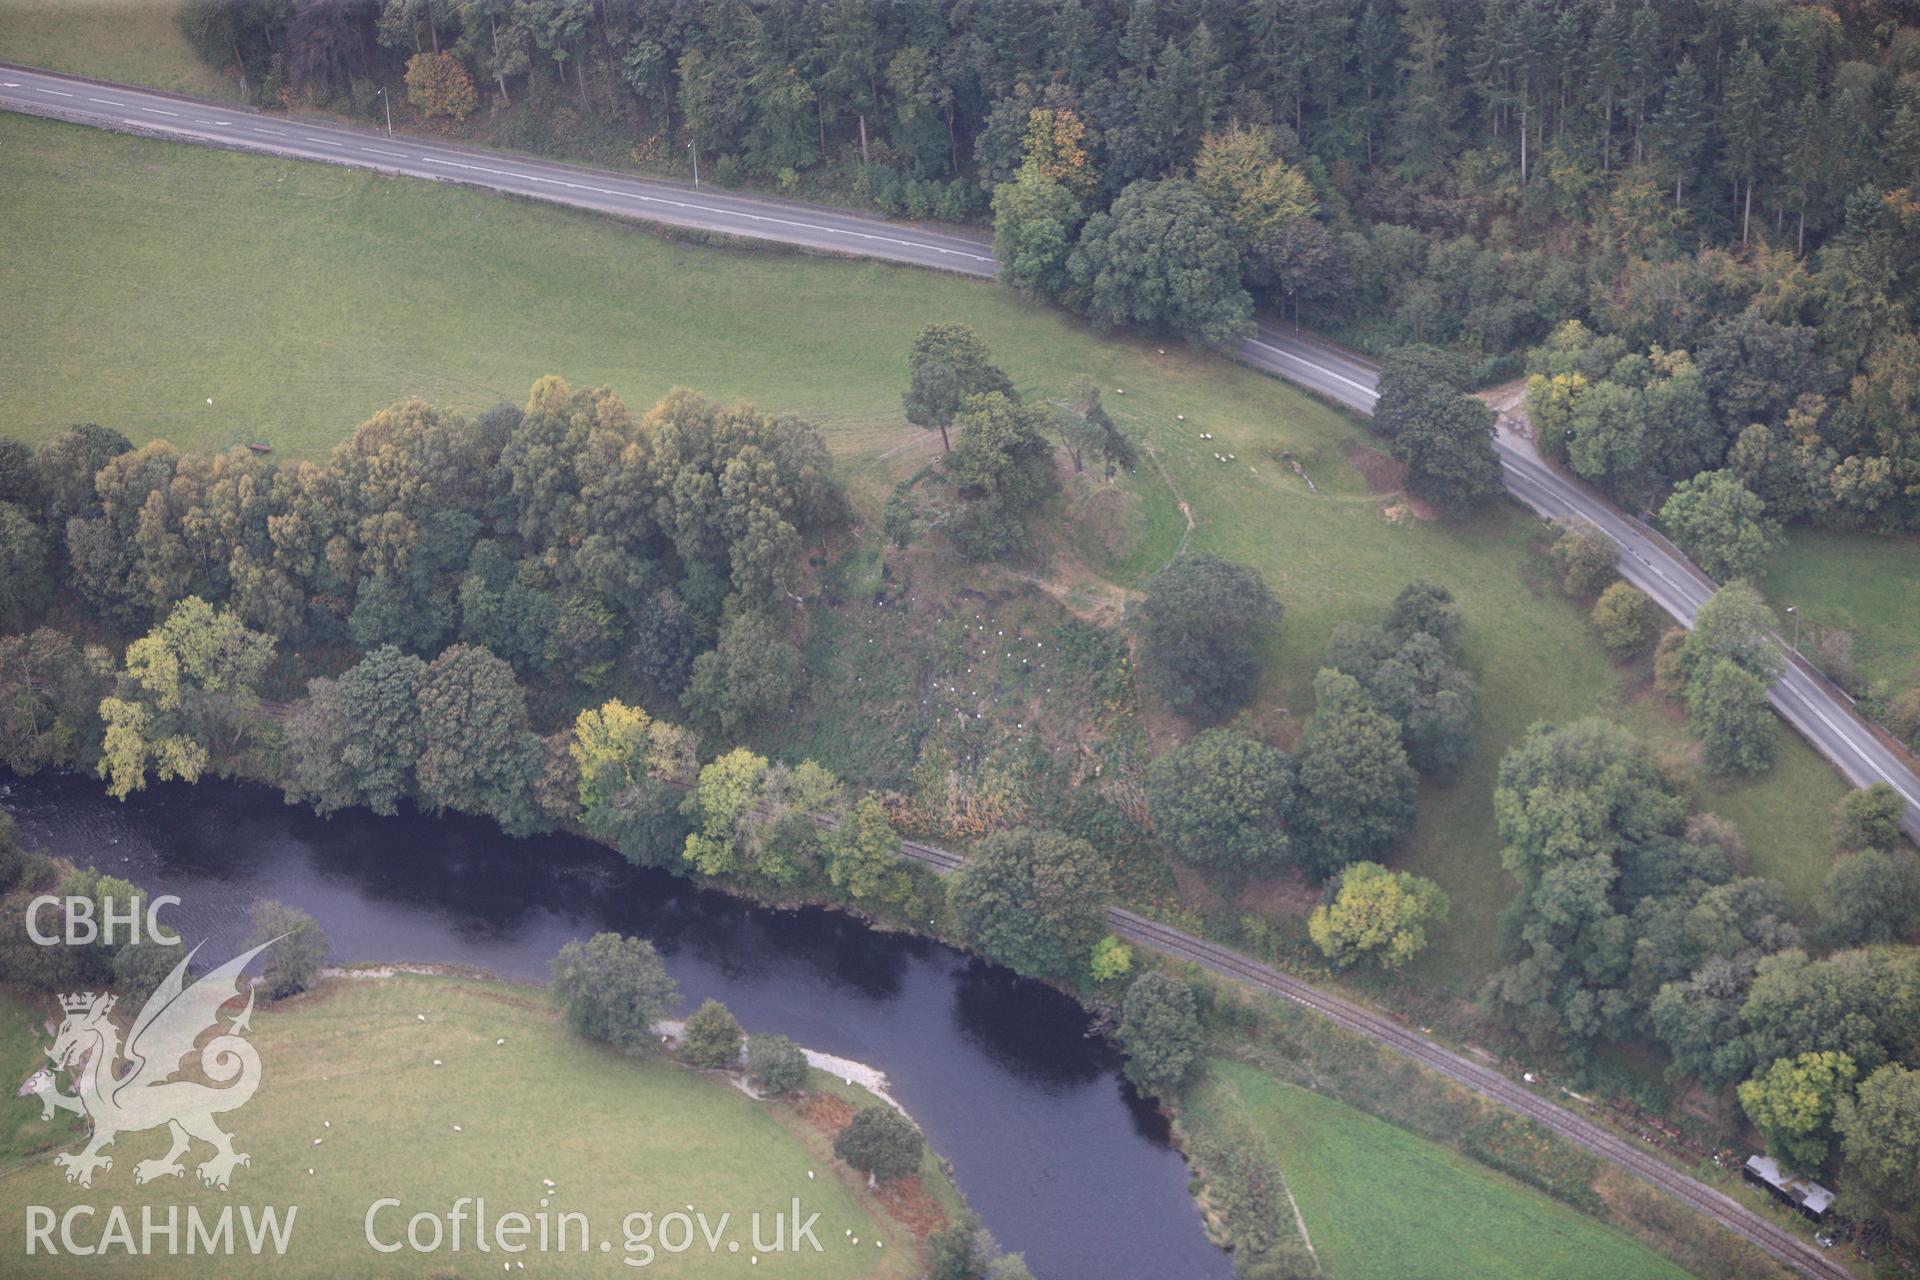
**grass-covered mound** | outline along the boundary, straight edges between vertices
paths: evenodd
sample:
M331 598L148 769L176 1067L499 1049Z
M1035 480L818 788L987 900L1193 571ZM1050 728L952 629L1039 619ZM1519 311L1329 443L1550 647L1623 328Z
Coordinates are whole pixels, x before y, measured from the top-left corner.
M1033 732L1035 710L1077 738L1104 706L1067 707L1012 646L968 645L984 628L1057 653L1068 614L1108 620L1182 542L1259 569L1288 609L1249 727L1286 744L1311 710L1311 679L1337 623L1376 620L1408 579L1430 575L1450 587L1468 619L1462 658L1481 683L1472 756L1452 787L1427 787L1402 865L1443 884L1454 910L1415 972L1464 993L1495 966L1495 917L1510 896L1488 801L1499 756L1532 724L1606 711L1665 732L1670 712L1636 703L1641 675L1615 667L1549 575L1537 518L1508 502L1459 524L1423 519L1403 501L1362 424L1279 381L1215 355L1129 336L1099 337L1071 318L990 283L877 264L688 246L597 217L428 182L207 150L0 114L0 210L17 250L0 261L0 379L9 387L0 432L37 443L80 419L206 451L262 439L282 458L319 457L374 411L410 393L473 412L557 372L575 386L610 385L638 412L676 384L819 423L867 528L827 577L844 610L820 611L809 642L815 693L799 718L769 728L763 748L819 756L857 783L907 790L916 734L962 729L961 712L997 708L948 753L964 763ZM1026 396L1057 397L1079 373L1099 383L1109 415L1153 454L1114 489L1070 476L1042 541L1052 554L1016 569L963 570L939 545L900 557L880 547L880 510L891 487L935 460L939 437L905 422L900 403L912 334L934 320L971 325ZM1772 775L1705 789L1700 804L1739 821L1758 870L1782 875L1805 901L1829 863L1825 822L1842 782L1790 736ZM987 777L980 809L994 811L1001 781ZM1163 750L1175 725L1159 724L1151 748ZM902 599L928 607L895 620Z

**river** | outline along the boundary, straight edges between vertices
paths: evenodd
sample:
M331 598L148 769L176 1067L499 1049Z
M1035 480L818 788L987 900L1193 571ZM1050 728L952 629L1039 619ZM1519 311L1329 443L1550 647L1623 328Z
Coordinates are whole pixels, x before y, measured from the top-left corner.
M121 804L87 778L43 775L0 783L24 841L183 900L164 917L190 943L205 939L212 957L231 953L246 931L247 905L268 896L298 906L319 920L339 962L459 963L518 978L544 978L548 961L565 941L608 928L652 940L691 1008L707 996L724 1001L748 1030L782 1032L808 1047L869 1063L889 1075L895 1095L953 1164L958 1186L1005 1248L1023 1252L1040 1280L1232 1276L1228 1259L1207 1242L1164 1120L1124 1083L1115 1052L1088 1033L1084 1011L1060 993L936 943L875 931L834 911L764 909L655 871L633 868L599 845L567 836L509 839L486 821L413 815L384 819L359 810L321 819L262 788L222 782L156 786Z

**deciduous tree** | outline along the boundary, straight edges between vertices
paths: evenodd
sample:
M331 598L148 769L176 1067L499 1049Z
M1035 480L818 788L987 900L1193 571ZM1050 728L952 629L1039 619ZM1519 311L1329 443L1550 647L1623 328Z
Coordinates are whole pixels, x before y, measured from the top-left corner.
M405 76L409 101L428 117L443 116L455 123L463 120L477 104L477 96L471 76L454 53L437 51L416 54L408 60Z
M917 1172L925 1153L925 1140L913 1123L891 1105L879 1104L862 1109L834 1140L834 1154L857 1170L868 1173L869 1181L898 1179Z
M1391 872L1376 863L1362 861L1348 865L1340 875L1339 888L1332 902L1316 907L1309 918L1309 933L1319 950L1336 964L1344 966L1370 958L1383 968L1399 969L1426 947L1429 927L1445 921L1449 910L1449 898L1436 883L1405 872Z
M741 849L746 823L758 801L761 783L770 766L766 758L738 747L701 768L696 789L687 799L686 812L697 820L697 829L688 835L683 855L685 862L705 876L736 874L742 867Z
M577 771L577 798L582 824L594 835L612 842L629 860L644 865L667 865L682 854L687 825L681 815L681 797L669 783L691 775L694 750L692 736L679 728L653 719L644 711L613 698L597 708L584 709L576 718L567 750Z
M1910 850L1895 847L1884 849L1870 846L1853 855L1836 860L1815 901L1822 941L1835 948L1894 943L1910 934L1920 923L1920 862Z
M1001 282L1049 299L1060 296L1070 282L1067 265L1084 213L1078 200L1066 186L1024 166L1011 182L994 187L992 198L995 258Z
M1463 511L1504 490L1500 469L1492 444L1493 414L1483 403L1460 393L1455 362L1423 348L1397 351L1383 363L1374 418L1375 428L1390 438L1393 456L1408 466L1408 490L1449 511Z
M1394 852L1413 826L1417 780L1404 749L1399 724L1364 704L1358 683L1342 673L1323 670L1315 680L1316 711L1299 754L1298 795L1295 812L1294 839L1300 862L1316 875L1327 876L1354 861L1382 858Z
M1843 1052L1813 1052L1775 1060L1764 1072L1738 1086L1738 1094L1743 1110L1766 1138L1769 1150L1798 1170L1815 1171L1825 1164L1832 1150L1834 1118L1839 1103L1848 1094L1856 1076L1855 1063Z
M1150 1095L1175 1097L1198 1065L1202 1039L1193 990L1185 981L1156 971L1145 972L1129 986L1123 1005L1118 1037L1128 1056L1124 1069L1129 1079Z
M1180 714L1204 720L1221 719L1251 700L1259 670L1258 649L1280 620L1283 609L1256 571L1208 553L1181 556L1147 580L1144 599L1130 617L1142 646L1142 673L1148 684Z
M1681 654L1690 679L1703 667L1721 658L1768 684L1778 678L1784 660L1772 634L1775 620L1756 590L1745 582L1736 582L1719 589L1698 612Z
M1641 590L1623 581L1616 581L1602 593L1591 611L1590 620L1602 643L1615 658L1626 658L1642 652L1652 640L1665 616L1657 604Z
M800 654L778 631L765 615L751 610L738 613L723 626L716 648L696 657L685 701L690 712L728 732L745 722L785 707L803 678Z
M896 903L903 901L911 891L911 884L900 858L900 838L888 819L883 805L873 795L863 795L853 806L846 823L825 842L828 875L832 884L854 899Z
M450 809L491 817L511 834L525 834L539 822L531 791L545 760L544 746L529 727L525 698L507 664L484 649L456 643L419 671L415 680L415 701L420 713L421 750L416 768L418 799L430 810Z
M10 501L0 501L0 627L10 630L23 628L45 603L52 589L52 582L48 570L48 544L40 529L19 506Z
M1849 791L1835 809L1841 847L1858 850L1870 849L1891 850L1897 845L1906 808L1905 798L1888 782L1878 781L1865 788Z
M908 356L909 387L903 399L907 421L941 433L943 451L951 448L947 430L969 397L996 391L1014 400L1018 398L1007 375L991 362L986 345L965 324L939 323L925 326L915 338Z
M1294 766L1288 755L1232 730L1216 729L1201 734L1188 743L1152 761L1147 770L1148 807L1158 836L1182 861L1219 871L1230 879L1278 872L1287 862L1288 842L1286 827L1294 802Z
M627 1049L651 1049L659 1043L651 1027L670 1013L679 1000L679 991L649 941L602 931L584 943L570 940L552 960L550 992L577 1033Z
M1084 227L1068 263L1072 303L1102 329L1132 324L1151 331L1173 333L1201 343L1222 346L1247 335L1252 329L1252 301L1241 284L1242 261L1228 225L1198 188L1181 179L1129 184L1107 212L1095 214Z
M1767 699L1767 684L1730 660L1716 660L1694 670L1688 679L1687 700L1692 727L1702 743L1704 765L1710 774L1753 773L1770 767L1778 747L1778 731Z
M1053 406L1053 425L1068 452L1076 473L1083 472L1087 454L1093 454L1102 461L1104 478L1111 480L1119 468L1132 466L1137 456L1133 443L1118 427L1102 407L1100 390L1089 376L1078 375L1069 384L1064 398Z
M1552 555L1560 570L1563 586L1572 596L1596 598L1617 579L1618 545L1596 531L1569 525L1561 531L1553 544Z
M683 1054L693 1065L705 1068L725 1068L734 1066L739 1060L742 1042L742 1032L738 1022L724 1004L709 997L684 1024Z
M1894 1063L1877 1069L1861 1083L1856 1096L1841 1096L1835 1103L1834 1125L1849 1169L1863 1179L1882 1202L1901 1207L1911 1205L1920 1193L1920 1073Z
M91 766L99 748L101 732L98 710L102 677L98 668L111 664L104 650L92 647L85 653L62 632L42 626L27 634L0 637L0 761L17 774L30 775L45 767Z
M271 637L249 630L231 613L218 610L196 596L177 604L162 624L130 646L114 694L100 701L100 715L106 727L99 773L109 780L109 793L121 798L144 787L149 767L162 779L197 780L216 752L228 753L237 749L253 722L259 704L257 685L272 659L275 646Z
M955 544L970 559L982 560L1006 557L1026 547L1025 522L1042 499L1053 491L1052 448L1042 433L1048 418L1043 407L1023 405L1001 393L992 392L968 398L954 420L959 441L944 460L944 468L961 501L961 510L951 529Z
M244 946L250 948L272 942L265 954L266 966L262 974L262 984L270 998L283 998L308 989L316 982L329 952L329 942L323 930L308 912L271 900L254 902L249 909L251 928Z
M746 1040L746 1069L749 1080L762 1092L772 1096L784 1096L804 1087L808 1079L809 1065L803 1051L788 1037L770 1033L749 1035Z
M1022 972L1043 977L1076 977L1087 963L1093 943L1105 932L1105 915L1111 892L1107 869L1088 842L1054 832L1021 828L990 834L947 882L949 902L961 931L990 958Z
M1717 580L1755 577L1781 541L1779 524L1767 515L1766 504L1743 484L1732 471L1722 470L1702 473L1677 485L1660 512L1661 520L1673 532L1677 542L1700 567Z
M1235 123L1204 136L1194 163L1194 184L1213 202L1239 238L1243 248L1251 248L1280 233L1285 225L1295 219L1309 217L1318 211L1318 199L1306 175L1280 157L1272 130Z

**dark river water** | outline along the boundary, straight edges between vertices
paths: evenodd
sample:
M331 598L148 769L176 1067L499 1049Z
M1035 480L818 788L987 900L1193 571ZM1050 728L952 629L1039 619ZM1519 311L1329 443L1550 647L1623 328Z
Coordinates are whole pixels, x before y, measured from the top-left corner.
M1040 1280L1226 1279L1232 1267L1205 1239L1181 1158L1168 1145L1166 1124L1123 1083L1115 1053L1087 1033L1087 1019L1074 1001L939 944L877 932L830 911L770 911L628 864L598 846L571 837L509 838L484 821L411 815L386 820L357 810L323 820L261 788L221 783L157 786L121 805L89 779L45 775L17 781L0 772L0 803L13 813L25 841L183 900L163 920L218 960L238 949L250 902L268 896L306 909L323 925L337 960L472 964L509 977L544 978L548 961L565 941L608 928L653 941L690 1007L710 995L726 1003L748 1030L783 1032L805 1046L869 1063L888 1074L895 1094L954 1166L961 1191L1007 1249L1023 1252Z

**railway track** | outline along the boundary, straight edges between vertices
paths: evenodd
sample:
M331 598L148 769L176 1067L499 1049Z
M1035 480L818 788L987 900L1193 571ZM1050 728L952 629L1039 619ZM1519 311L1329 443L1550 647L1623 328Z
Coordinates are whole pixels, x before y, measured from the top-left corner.
M269 116L127 86L75 81L35 69L8 66L21 80L0 85L14 94L7 108L210 145L362 166L444 180L455 174L474 185L738 235L876 256L978 275L992 274L992 258L979 242L922 229L908 231L841 213L705 192L693 198L684 188L517 157L463 151L414 139L394 139L293 117ZM1109 915L1117 935L1293 1001L1464 1084L1633 1172L1815 1280L1847 1280L1851 1273L1805 1242L1602 1127L1529 1091L1497 1071L1453 1052L1376 1013L1183 931L1116 909ZM1373 406L1375 369L1277 326L1265 326L1238 353L1248 364L1293 379L1366 414ZM1852 721L1852 714L1817 688L1803 698L1831 732L1826 738L1812 729L1812 718L1783 707L1791 720L1855 779L1874 773L1896 783L1909 776L1899 759L1889 763L1861 748L1843 752L1848 736L1834 725ZM89 113L21 96L33 92L71 101L75 91L53 87L62 83L109 88L115 112ZM921 842L905 841L901 853L946 875L964 863L960 854ZM178 118L182 102L205 114L187 127L126 118L120 110ZM344 151L383 157L379 160L344 160ZM1909 831L1920 829L1920 811L1908 811ZM271 704L266 714L283 717L285 704ZM1823 702L1840 712L1832 719L1818 710ZM839 823L816 817L821 826L832 830Z
M1454 1080L1620 1166L1768 1253L1773 1258L1814 1280L1855 1280L1852 1273L1811 1245L1719 1191L1678 1170L1604 1126L1541 1097L1496 1069L1448 1049L1379 1013L1212 942L1121 908L1112 908L1108 919L1116 936L1291 1001ZM946 875L964 864L963 855L922 841L902 841L902 855Z
M1603 1126L1547 1100L1496 1070L1450 1050L1377 1013L1213 943L1116 907L1108 914L1116 935L1290 1000L1453 1079L1620 1166L1744 1238L1783 1263L1817 1280L1851 1280L1852 1273L1794 1234L1784 1230L1719 1191L1675 1169Z

